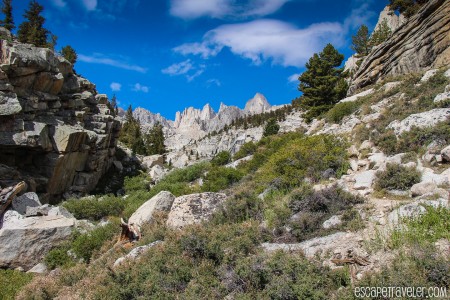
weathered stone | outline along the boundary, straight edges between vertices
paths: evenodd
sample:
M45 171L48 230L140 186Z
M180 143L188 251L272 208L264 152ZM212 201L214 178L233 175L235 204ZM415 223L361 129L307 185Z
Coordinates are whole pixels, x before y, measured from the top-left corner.
M61 206L56 206L58 207L51 207L47 214L49 216L62 216L68 218L74 218L74 217L65 207Z
M4 226L9 223L18 221L19 220L24 219L24 216L22 215L18 212L14 210L10 209L11 210L8 210L3 214L0 228Z
M334 249L336 246L336 242L341 242L346 238L347 234L342 232L338 232L328 236L317 238L312 239L301 243L293 244L286 244L264 243L261 245L264 251L269 252L274 252L280 250L290 252L298 252L303 251L306 257L311 258L319 252L325 252L328 250Z
M439 103L447 101L450 101L450 84L448 85L447 85L444 92L437 95L436 96L433 101L435 102L433 103Z
M340 100L340 103L351 102L353 102L359 99L360 98L373 94L376 91L372 88L365 91L364 91L352 96L344 98L345 99Z
M67 190L73 185L76 174L84 169L88 156L88 152L72 152L65 155L60 155L52 156L48 155L47 157L51 159L49 165L51 172L47 188L48 193L53 194L60 194Z
M424 206L420 205L420 203L418 202L412 202L414 203L407 204L400 207L391 212L388 216L388 222L393 225L398 225L403 218L411 218L419 216L424 213L425 213L426 210Z
M27 272L27 273L44 274L48 272L48 270L47 266L43 263L36 264L33 268L28 271Z
M146 245L138 247L135 248L126 255L117 259L114 264L114 268L120 265L126 261L127 260L134 260L138 258L143 254L149 250L151 248L159 244L164 243L161 241L156 241Z
M422 77L420 81L422 82L426 82L430 80L432 77L436 75L439 70L437 69L431 69L433 70L428 70Z
M399 135L406 131L410 131L412 127L424 128L433 126L440 122L446 121L450 116L450 108L443 108L439 109L435 109L425 112L411 115L401 121L394 121L389 124L387 128L393 129L396 135Z
M14 115L22 111L22 106L21 106L16 94L11 92L6 92L0 91L0 116L3 116Z
M48 251L59 243L65 240L69 237L74 226L75 220L62 217L31 217L7 223L0 231L0 266L6 268L11 268L22 267L28 270L41 261Z
M424 182L432 182L436 184L437 185L445 185L450 183L450 182L449 178L445 172L441 173L442 174L437 174L431 169L427 168L423 168L422 173L423 171L421 181Z
M66 125L55 126L52 138L55 144L56 150L63 153L66 152L72 152L80 150L82 144L86 141L87 137L87 133L81 130L81 128L77 128L72 126Z
M206 192L208 193L194 194L182 196L175 199L169 214L168 216L167 225L174 228L181 228L187 225L196 224L209 219L212 215L221 205L226 200L226 195L221 193L214 193Z
M33 207L27 206L25 216L28 217L43 216L47 216L51 208L48 204L43 205L38 207Z
M437 185L433 182L419 182L421 183L414 184L411 188L411 192L413 197L420 196L432 192L437 189Z
M163 166L164 162L164 156L162 155L153 155L151 156L146 156L142 158L142 165L148 169L149 170L156 165Z
M450 162L450 145L441 150L441 155L443 160L447 162Z
M154 165L156 166L152 167L148 174L149 174L152 179L153 182L155 183L159 181L166 175L167 171L162 167L158 165Z
M330 217L330 218L323 222L322 226L325 230L326 229L332 228L338 226L342 223L341 218L341 216L336 216L337 215Z
M26 213L27 207L38 207L42 206L42 205L37 194L33 192L29 192L15 198L12 203L12 209L23 215Z
M175 199L175 196L169 192L165 191L162 191L139 207L131 216L128 222L130 224L135 224L141 227L143 224L151 222L155 213L158 212L169 212Z
M369 170L358 174L355 177L355 183L353 189L358 190L370 189L376 176L376 172L373 170Z
M450 37L448 33L450 29L450 2L445 0L430 0L421 8L417 14L408 19L404 26L400 27L388 40L375 48L371 52L363 61L353 78L354 78L349 90L349 96L358 90L373 83L382 78L420 72L433 68L449 65L450 61Z

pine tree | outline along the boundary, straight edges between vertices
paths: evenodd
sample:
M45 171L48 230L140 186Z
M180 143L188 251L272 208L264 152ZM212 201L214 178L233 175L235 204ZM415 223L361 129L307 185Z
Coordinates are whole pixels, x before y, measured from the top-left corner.
M166 151L166 149L164 143L165 140L163 131L163 127L160 123L156 123L148 133L145 138L145 142L148 154L150 155L159 154L163 155ZM191 155L193 155L192 149L191 151Z
M24 17L26 21L19 25L18 36L19 41L23 43L29 43L33 44L38 47L55 47L57 37L51 34L50 31L44 28L45 18L41 14L43 11L44 7L34 0L31 0L29 4L28 10L25 11ZM49 42L48 41L49 34L51 37L53 41Z
M264 129L263 136L266 137L268 136L277 134L280 128L275 118L270 118L267 123Z
M430 0L390 0L390 6L391 10L398 11L403 14L408 18L414 15L420 8L422 6L428 2Z
M306 65L307 70L299 77L300 82L299 89L303 94L300 99L300 106L308 110L305 116L306 120L310 121L314 118L327 111L335 104L346 95L348 86L344 78L343 68L338 68L342 63L344 56L337 51L330 43L319 54L315 53Z
M384 19L381 23L380 25L372 34L370 41L371 46L375 46L379 45L384 42L391 36L392 32L387 22L387 19Z
M130 105L127 110L124 123L119 137L119 141L123 143L133 151L133 153L144 155L148 154L147 153L146 145L145 145L141 131L139 121L135 119L133 115L132 106Z
M112 97L110 102L109 103L109 107L111 111L111 113L115 118L118 114L118 111L117 98L115 94Z
M5 19L1 21L0 20L0 25L10 31L14 29L15 27L15 25L13 20L12 9L12 3L11 5L12 0L3 0L2 12L5 16Z
M61 55L73 65L76 63L78 57L76 51L69 45L65 46L61 49Z
M368 28L366 25L361 25L356 35L352 37L352 43L351 49L355 51L359 56L366 56L370 51L370 38Z

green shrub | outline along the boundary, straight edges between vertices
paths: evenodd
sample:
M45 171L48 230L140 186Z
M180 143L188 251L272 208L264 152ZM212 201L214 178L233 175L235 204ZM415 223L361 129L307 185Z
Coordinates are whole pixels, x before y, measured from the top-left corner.
M204 178L204 182L202 188L203 191L208 192L217 192L223 190L240 181L243 176L242 172L233 168L221 167L213 167Z
M70 250L71 243L66 243L64 244L59 246L53 249L46 255L44 260L47 267L52 270L58 267L62 267L66 268L75 265L73 258L68 255L68 251Z
M274 118L270 118L264 128L263 135L265 137L277 134L280 128L280 127L278 124L276 119Z
M450 209L441 206L437 208L426 206L426 212L422 215L418 217L403 220L404 224L403 228L396 230L392 233L391 243L391 247L398 248L403 245L409 246L417 244L424 246L428 244L432 244L440 239L445 239L450 240Z
M244 191L244 192L236 194L225 202L224 207L217 211L212 220L213 223L221 224L228 223L240 223L251 219L261 221L263 218L263 214L264 204L262 200L252 193L252 191Z
M352 102L345 102L336 104L336 105L327 112L325 117L327 121L337 124L341 122L344 117L350 115L355 112L359 109L361 105L361 101L354 101Z
M94 253L100 249L104 244L104 243L108 241L112 242L116 236L118 236L120 232L119 222L116 218L104 226L100 226L89 232L84 234L76 234L73 241L71 246L77 258L82 258L86 262L90 261Z
M303 184L300 188L295 190L290 193L288 206L297 217L291 221L290 225L293 229L292 231L293 235L302 240L312 237L316 233L320 232L322 225L325 220L333 215L351 208L356 204L364 202L363 198L354 195L341 189L336 185L315 192L309 185ZM350 225L353 229L362 224L356 224L358 220L355 221L355 224L347 224L356 218L355 213L344 212L343 217L344 226Z
M397 164L387 164L386 170L377 172L377 177L375 181L375 189L379 191L384 189L389 190L407 190L415 184L420 182L421 178L421 173L413 167L405 167L401 165Z
M248 161L241 163L238 167L238 169L243 171L245 174L252 173L259 169L264 163L266 163L270 156L278 151L294 140L300 139L303 135L297 132L292 132L279 135L275 135L267 137L263 137L257 144L257 150L255 151L252 159Z
M214 166L223 166L231 162L231 154L227 151L221 151L211 160L211 164Z
M397 153L397 138L394 132L392 131L386 131L375 138L375 145L379 147L383 152L389 155L391 155Z
M384 286L407 287L415 286L432 287L439 287L441 291L447 289L450 283L450 262L449 258L441 255L432 247L419 247L417 246L408 251L403 251L386 267L381 270L381 272L369 274L362 281L358 282L358 286ZM424 295L424 299L428 298L428 295ZM357 299L350 296L348 299ZM369 297L368 299L381 299ZM349 295L353 293L349 292Z
M124 200L119 197L111 196L102 196L102 197L75 199L69 200L63 203L63 205L67 210L73 214L75 218L80 219L99 220L104 217L109 216L119 216L125 208L126 204Z
M254 154L257 149L257 145L253 142L249 142L242 145L238 152L237 151L233 157L233 160L238 160L240 159L248 156Z
M236 265L230 272L229 280L227 283L228 292L237 292L236 298L243 299L332 299L333 291L344 285L344 286L350 286L350 280L347 274L343 276L340 272L332 272L328 269L314 264L308 261L304 256L297 254L289 254L281 251L271 255L263 254L242 258L236 261Z
M124 188L127 193L129 193L133 191L145 190L149 190L149 185L151 181L151 179L147 174L142 172L140 175L132 177L126 177L124 180Z
M0 299L15 299L15 297L21 288L27 284L32 280L33 276L32 274L13 270L0 270Z
M258 173L258 180L263 187L269 184L278 189L289 189L293 187L298 186L303 182L305 178L309 178L313 181L318 181L323 177L323 173L330 169L339 177L346 171L348 167L346 146L344 142L335 137L326 135L318 135L293 140L285 145L283 148L271 155L269 159Z
M426 146L434 141L441 141L445 144L450 144L450 120L449 120L431 127L423 128L414 127L409 131L404 133L399 137L399 141L397 147L397 152L417 151L421 148Z

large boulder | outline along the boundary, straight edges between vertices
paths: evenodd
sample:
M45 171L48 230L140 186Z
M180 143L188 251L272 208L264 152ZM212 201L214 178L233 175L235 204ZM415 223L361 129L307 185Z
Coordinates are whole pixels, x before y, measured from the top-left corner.
M445 121L450 118L450 108L438 108L425 112L411 115L401 121L396 120L392 122L388 125L388 129L393 129L396 135L400 135L404 132L410 131L412 127L422 128L435 126L437 123Z
M151 222L153 218L155 212L169 212L175 199L175 196L169 192L165 191L162 191L147 201L136 210L129 219L129 223L137 224L138 226L142 226L143 224Z
M142 158L142 165L147 168L146 169L150 170L152 168L157 165L162 166L163 166L164 162L164 156L162 155L153 155L151 156L146 156Z
M20 104L16 94L11 92L6 92L0 91L0 116L7 116L16 114L22 111L22 107Z
M376 176L376 171L372 170L368 170L360 173L355 176L355 180L354 189L357 190L362 190L369 189L371 188Z
M0 232L0 267L5 268L14 268L21 267L27 270L31 268L41 261L48 251L61 242L68 239L75 224L75 219L71 219L60 216L55 217L33 217L21 219L17 219L11 222L6 222Z
M114 268L120 265L126 261L127 260L135 260L145 253L146 252L151 248L159 244L164 243L161 241L156 241L146 245L138 247L135 248L126 255L117 259L114 264Z
M436 190L437 189L437 185L433 182L419 182L421 183L414 184L411 188L411 192L413 197L425 195L424 194L430 193Z
M450 84L448 85L447 85L444 92L437 95L436 96L434 99L434 103L440 103L446 101L450 101Z
M12 209L23 215L27 212L27 207L39 207L42 205L37 194L33 192L29 192L15 198L12 202Z
M447 162L450 162L450 145L441 150L441 155L443 160Z
M212 215L221 205L227 197L224 193L214 193L208 192L204 193L187 195L176 198L173 204L170 212L168 216L167 225L174 228L181 228L187 225L196 224L200 223L209 219Z

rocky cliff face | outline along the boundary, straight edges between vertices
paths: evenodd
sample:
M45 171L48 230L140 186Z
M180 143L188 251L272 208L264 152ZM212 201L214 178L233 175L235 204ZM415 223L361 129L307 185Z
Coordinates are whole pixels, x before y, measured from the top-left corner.
M390 28L391 32L394 32L407 21L405 17L401 14L397 16L390 8L389 6L386 6L382 12L380 13L378 21L375 27L374 31L378 30L380 28L382 23L386 20L387 26Z
M92 190L100 178L111 165L114 159L116 140L120 127L120 122L114 119L107 106L108 100L106 95L98 94L93 83L75 74L70 63L50 50L16 42L11 42L1 39L0 44L1 51L0 64L0 185L5 186L21 180L28 182L28 189L45 195L44 201L59 197L65 193L86 193Z
M375 82L381 78L389 76L396 76L405 74L422 72L430 68L436 68L448 65L450 64L450 36L448 33L450 29L450 1L444 0L430 0L416 15L412 17L402 26L397 30L393 36L373 50L364 60L354 76L354 79L349 90L349 94L353 94L359 89Z

